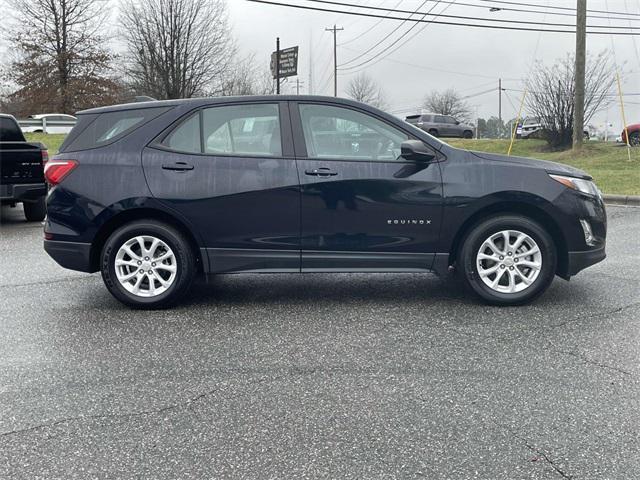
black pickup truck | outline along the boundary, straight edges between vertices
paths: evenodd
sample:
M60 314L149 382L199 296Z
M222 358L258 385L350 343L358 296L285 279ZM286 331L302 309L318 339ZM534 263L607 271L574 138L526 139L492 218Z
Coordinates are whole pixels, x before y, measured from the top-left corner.
M13 116L0 113L0 198L1 204L14 206L18 203L23 203L25 217L29 221L42 221L46 214L45 198L47 191L44 175L44 165L48 159L48 153L46 147L38 142L27 142L17 122Z

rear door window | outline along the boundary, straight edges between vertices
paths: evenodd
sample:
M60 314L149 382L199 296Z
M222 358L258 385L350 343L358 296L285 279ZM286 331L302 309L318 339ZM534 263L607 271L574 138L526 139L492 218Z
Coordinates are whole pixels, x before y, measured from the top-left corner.
M176 128L162 141L162 145L173 150L186 153L202 153L200 118L200 113L197 112L184 121Z
M189 153L203 153L212 155L239 156L263 156L274 157L282 155L282 147L280 129L279 108L277 104L255 104L208 107L195 113L181 123L162 140L161 145L166 148L180 152Z
M279 114L278 104L257 104L255 105L221 106L204 109L202 113L202 126L204 153L210 154L235 155L278 156L282 155Z

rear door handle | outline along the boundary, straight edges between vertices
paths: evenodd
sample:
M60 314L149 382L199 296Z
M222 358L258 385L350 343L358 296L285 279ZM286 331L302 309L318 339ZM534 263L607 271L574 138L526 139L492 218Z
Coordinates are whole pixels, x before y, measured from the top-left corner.
M161 169L176 171L182 171L193 170L194 166L186 163L184 162L176 162L172 164L163 164Z
M306 175L315 176L334 176L338 175L338 172L336 172L327 167L318 167L320 168L310 170L306 170L305 173Z

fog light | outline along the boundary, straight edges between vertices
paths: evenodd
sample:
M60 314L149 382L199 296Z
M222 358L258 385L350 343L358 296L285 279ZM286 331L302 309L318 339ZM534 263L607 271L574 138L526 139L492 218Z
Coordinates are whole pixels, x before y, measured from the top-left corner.
M589 246L594 246L596 242L589 222L588 221L584 219L580 219L580 221L584 234L585 239L585 243Z

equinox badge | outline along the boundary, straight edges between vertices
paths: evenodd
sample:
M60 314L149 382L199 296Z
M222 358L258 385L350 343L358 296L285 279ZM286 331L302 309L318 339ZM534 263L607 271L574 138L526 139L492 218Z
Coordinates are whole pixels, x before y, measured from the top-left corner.
M428 225L432 224L430 219L388 219L387 222L390 226L392 224L396 225L400 224L401 225Z

